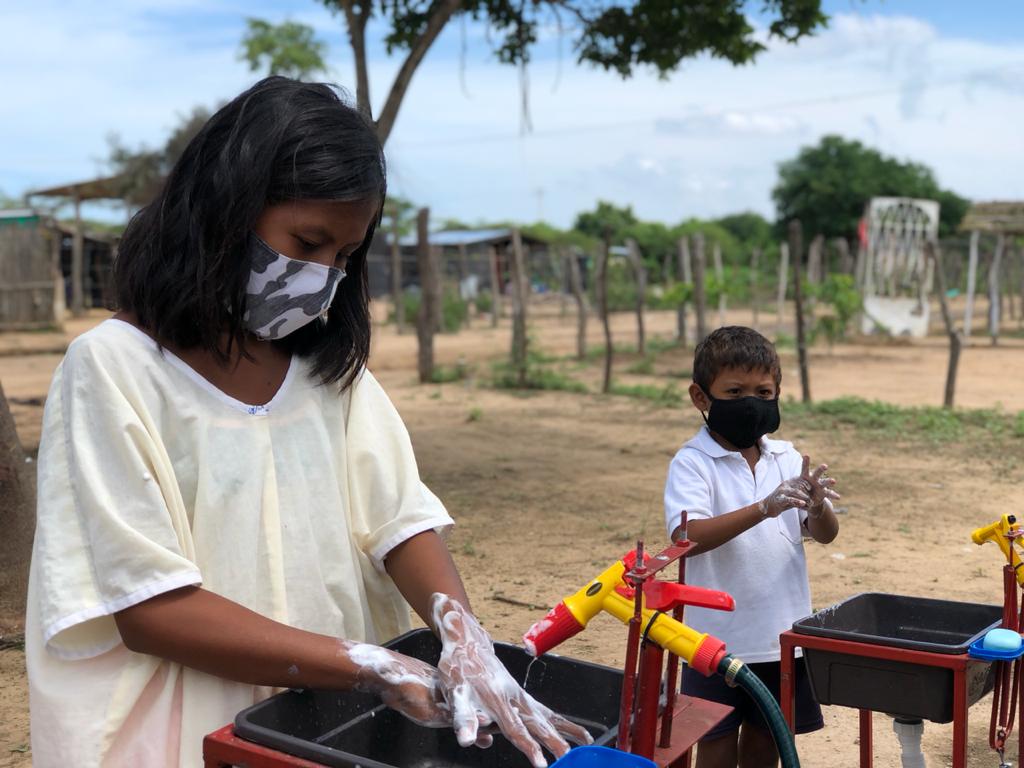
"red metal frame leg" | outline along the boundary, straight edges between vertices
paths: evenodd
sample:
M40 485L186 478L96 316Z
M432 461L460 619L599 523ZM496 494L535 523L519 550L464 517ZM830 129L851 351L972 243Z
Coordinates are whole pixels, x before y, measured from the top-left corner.
M952 768L966 768L968 715L966 683L966 660L964 664L954 670L953 693L953 713L954 714Z
M795 692L793 675L794 667L794 644L788 632L780 634L780 696L782 712L791 732L795 734Z
M869 710L859 710L859 738L860 760L860 768L872 768L873 762L873 745L872 712Z

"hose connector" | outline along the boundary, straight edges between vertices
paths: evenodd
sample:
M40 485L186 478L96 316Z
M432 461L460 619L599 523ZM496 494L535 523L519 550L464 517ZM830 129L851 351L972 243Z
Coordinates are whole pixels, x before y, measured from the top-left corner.
M727 685L730 687L737 687L736 677L744 666L744 662L737 658L729 656L728 658L728 664L723 676Z

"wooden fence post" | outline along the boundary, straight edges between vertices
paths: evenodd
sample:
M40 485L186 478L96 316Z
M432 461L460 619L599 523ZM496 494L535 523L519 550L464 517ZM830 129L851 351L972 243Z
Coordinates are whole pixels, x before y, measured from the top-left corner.
M634 275L636 291L635 308L637 320L638 352L642 357L646 353L645 340L644 315L645 298L647 279L647 273L636 241L630 238L626 242L628 258Z
M468 299L463 293L464 288L469 275L469 269L467 249L464 243L458 244L458 253L459 281L457 295L460 301L464 301L468 303ZM464 325L468 328L471 322L471 313L467 308L465 315Z
M419 379L422 384L433 380L434 368L433 340L436 326L436 307L440 302L440 278L435 249L431 248L429 241L429 208L421 208L417 216L417 255L421 292L420 308L417 317L418 360Z
M566 258L570 287L577 306L577 359L582 360L586 358L586 338L587 310L586 299L582 285L582 279L576 254L571 248Z
M1005 246L1005 236L999 232L988 275L989 311L989 331L992 346L997 345L1000 328L1001 306L1001 285L1000 274L1002 258Z
M527 343L527 307L529 287L525 259L520 231L517 227L512 229L512 298L513 320L512 349L512 361L517 377L517 385L523 389L527 384Z
M752 309L752 327L756 329L759 322L759 264L761 253L761 247L755 246L752 250L751 254L750 277L750 297Z
M806 343L805 324L801 280L802 238L802 229L799 220L794 219L789 222L789 242L793 263L794 294L796 306L796 330L798 359L802 392L802 401L806 403L811 402Z
M75 220L72 243L71 273L72 287L71 295L72 301L72 313L76 318L85 315L84 277L84 235L80 212L81 199L76 194L74 201Z
M838 237L833 240L839 255L839 268L841 273L847 275L853 274L854 270L854 265L848 241L845 237Z
M603 327L605 342L604 370L603 375L602 392L606 394L610 391L613 356L614 352L612 336L610 327L607 291L607 280L610 243L610 239L607 234L599 247L598 256L598 266L596 280L596 294Z
M969 259L966 292L966 301L963 328L963 333L965 340L969 345L972 331L973 308L978 258L980 232L976 230L971 232L969 251Z
M780 338L784 332L784 314L786 293L787 293L789 266L789 247L787 243L780 243L780 251L779 270L777 296L777 320L776 339Z
M944 408L949 409L953 407L958 364L961 352L962 340L961 335L956 330L948 304L947 297L947 284L945 270L940 250L938 245L930 240L925 243L925 249L927 256L934 265L938 293L943 320L948 337L950 352L944 394Z
M678 277L684 284L692 286L692 266L688 237L684 235L679 241L677 250L678 268ZM684 299L677 308L677 339L685 346L687 338L687 315L690 302Z
M713 261L716 280L719 289L718 300L718 310L717 325L720 327L726 325L726 315L727 303L724 268L720 244L715 241L713 249Z
M492 314L491 323L492 327L497 327L501 313L502 290L500 272L498 266L498 254L496 246L491 246L489 250L490 281L491 287L491 304Z
M402 285L402 268L400 244L400 232L399 219L396 206L392 211L391 264L391 285L392 299L395 310L397 334L403 334L405 327L405 309Z
M696 325L697 343L701 342L708 334L706 316L705 273L706 261L704 236L700 231L693 235L694 250L693 269L693 288L696 317Z

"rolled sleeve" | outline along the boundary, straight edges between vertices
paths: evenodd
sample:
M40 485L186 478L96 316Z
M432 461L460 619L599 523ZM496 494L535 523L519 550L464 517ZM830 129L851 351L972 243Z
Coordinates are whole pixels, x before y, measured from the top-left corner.
M364 371L351 390L347 423L348 445L348 475L354 533L357 544L378 570L383 571L387 554L405 540L432 528L443 535L455 524L443 505L421 480L408 431L390 399L369 371Z
M55 377L47 403L38 467L37 537L32 558L43 638L48 650L61 658L90 658L114 647L121 641L112 614L164 592L202 582L201 572L192 558L191 545L173 477L159 443L99 359L87 346L71 349Z

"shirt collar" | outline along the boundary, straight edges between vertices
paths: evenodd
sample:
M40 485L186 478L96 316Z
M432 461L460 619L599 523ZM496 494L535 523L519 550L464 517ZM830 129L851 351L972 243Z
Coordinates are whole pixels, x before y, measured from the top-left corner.
M686 444L696 449L715 459L730 456L740 456L739 452L728 450L719 444L711 435L708 427L704 425L697 434ZM762 455L780 455L787 452L789 444L785 441L763 437L759 440Z

